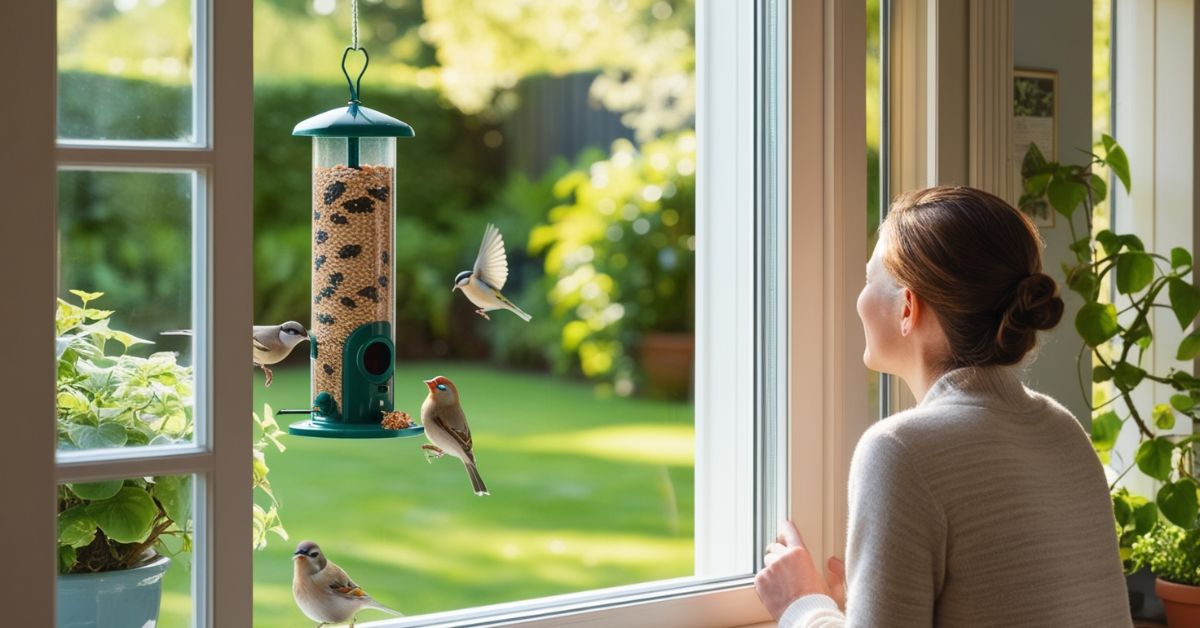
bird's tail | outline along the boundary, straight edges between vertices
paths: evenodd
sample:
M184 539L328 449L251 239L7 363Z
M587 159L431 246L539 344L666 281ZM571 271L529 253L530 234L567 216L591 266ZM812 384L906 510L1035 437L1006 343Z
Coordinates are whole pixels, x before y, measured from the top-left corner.
M470 478L475 494L479 496L490 495L474 463L464 462L464 466L465 466Z
M404 614L394 609L392 609L372 600L371 603L367 605L367 608L370 608L378 610L391 614L395 616L404 616Z
M513 303L507 302L508 309L518 316L526 322L531 320L531 315L525 312Z

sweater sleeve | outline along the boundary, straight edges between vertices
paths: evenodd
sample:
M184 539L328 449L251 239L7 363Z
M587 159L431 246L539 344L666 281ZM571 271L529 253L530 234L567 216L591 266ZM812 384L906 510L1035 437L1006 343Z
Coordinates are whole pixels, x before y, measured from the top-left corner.
M933 625L935 604L943 583L945 568L946 520L942 509L900 441L882 429L871 429L862 437L854 453L849 482L849 527L846 552L847 584L847 626L886 626L890 628L927 627ZM813 627L826 625L814 622Z

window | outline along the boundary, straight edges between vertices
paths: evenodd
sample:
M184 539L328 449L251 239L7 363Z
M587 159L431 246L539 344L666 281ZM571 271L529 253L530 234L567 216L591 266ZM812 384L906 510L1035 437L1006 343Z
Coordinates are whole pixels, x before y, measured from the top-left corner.
M47 400L29 402L31 443L9 441L4 456L19 462L11 477L31 477L29 509L6 510L5 525L19 527L36 551L17 560L41 581L33 595L45 602L22 618L34 625L53 625L55 572L74 563L84 572L99 565L105 539L120 544L123 560L135 561L142 541L157 536L175 557L165 574L162 612L165 625L239 625L248 614L249 589L230 550L245 547L245 516L234 517L235 504L248 500L249 434L243 421L250 398L243 379L213 365L244 363L245 344L234 331L249 325L249 126L243 103L249 102L249 34L239 30L249 16L234 6L176 0L116 2L64 1L40 4L20 32L4 32L3 40L47 53L46 57L8 50L13 56L30 58L31 81L48 115L27 123L36 131L5 146L4 156L24 162L20 179L4 185L25 190L17 204L30 208L28 238L19 246L27 260L46 252L45 263L26 263L35 284L28 286L29 346L17 339L14 348L32 365L58 365L9 374L6 394ZM82 596L63 593L56 611L64 621ZM171 329L190 329L191 338L159 336ZM43 439L57 422L56 452ZM105 19L121 25L101 34L94 26ZM64 577L57 586L70 589L76 581ZM49 391L49 376L57 371L56 387ZM217 35L223 42L218 53L212 43ZM7 511L27 515L10 521ZM58 309L48 296L64 299ZM52 531L43 538L32 530Z
M834 553L842 546L845 474L854 442L867 420L861 337L852 309L865 248L865 214L838 212L838 206L865 207L864 8L831 2L816 6L704 2L697 6L697 251L713 251L697 257L697 371L696 576L408 619L397 623L440 621L483 624L509 620L548 624L567 621L675 624L698 620L733 625L765 619L748 582L778 516L796 518L816 553ZM121 478L194 476L195 492L194 624L236 626L252 622L247 525L250 428L243 421L250 399L242 333L250 323L250 146L249 8L215 7L197 0L192 18L195 40L192 126L132 139L106 136L45 147L54 116L29 121L44 134L14 130L4 160L20 150L24 185L8 186L32 207L55 187L55 175L94 191L117 179L135 176L192 209L190 275L185 306L194 334L191 362L196 378L194 441L156 447L91 449L51 456L48 436L16 436L3 444L6 473L46 479L20 508L21 519L5 517L5 533L50 547L48 498L55 485ZM32 332L11 345L29 360L5 379L5 391L25 416L49 415L50 388L35 375L50 373L50 336ZM13 246L30 259L59 257L50 219L43 215L13 217L32 237ZM54 9L31 9L26 29L4 25L1 40L30 46L54 39ZM48 302L56 276L34 270L14 284ZM13 319L33 330L47 323L45 306ZM14 559L37 568L49 552L17 548ZM49 568L25 591L51 597ZM52 62L33 56L30 71L52 77ZM54 112L50 96L31 97ZM32 620L50 624L49 611Z

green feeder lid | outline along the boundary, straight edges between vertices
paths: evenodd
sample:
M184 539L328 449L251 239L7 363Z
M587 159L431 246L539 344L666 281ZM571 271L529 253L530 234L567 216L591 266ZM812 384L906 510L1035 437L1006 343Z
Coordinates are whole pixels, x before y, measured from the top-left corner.
M410 125L381 112L362 106L357 101L351 101L347 107L327 111L307 119L296 125L292 135L299 136L326 137L414 137L415 133Z
M414 137L415 133L410 125L381 112L362 106L359 99L361 80L369 64L369 56L363 47L347 47L343 53L342 70L349 88L349 101L347 107L327 111L307 119L296 125L292 135L299 136L326 137ZM363 54L365 62L356 80L352 80L346 66L347 57L351 51L357 51Z

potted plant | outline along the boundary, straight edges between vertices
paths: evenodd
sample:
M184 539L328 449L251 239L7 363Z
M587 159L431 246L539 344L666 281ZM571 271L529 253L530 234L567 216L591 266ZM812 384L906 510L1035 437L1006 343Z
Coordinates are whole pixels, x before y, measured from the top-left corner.
M1200 530L1188 530L1169 524L1159 524L1149 533L1137 539L1133 544L1132 559L1136 567L1146 566L1157 577L1155 589L1165 608L1169 626L1200 626Z
M172 556L191 554L191 484L188 476L159 476L85 483L68 483L58 486L58 579L57 612L59 626L151 626L158 616L162 581ZM113 312L91 306L102 294L71 290L81 303L77 304L59 299L56 312L57 398L57 432L60 451L192 442L192 368L178 364L172 352L156 352L142 358L127 352L132 347L151 343L109 326ZM255 545L263 546L268 529L284 537L267 477L264 452L270 442L282 451L278 436L281 432L268 406L262 419L254 416L260 435L255 447L254 486L271 500L268 509L255 505Z
M187 477L167 476L86 483L69 483L58 486L58 554L59 572L57 610L59 626L143 625L157 618L162 580L170 561L169 556L190 549L190 483ZM193 429L191 410L192 369L177 364L173 353L155 353L143 358L125 352L131 347L149 342L108 326L112 311L97 309L90 304L102 294L71 291L80 301L79 305L59 299L56 314L57 387L56 394L58 443L60 450L91 449L190 442ZM121 345L120 353L109 353L111 345Z
M567 173L556 181L553 192L562 203L550 211L548 223L533 228L528 247L534 254L544 254L547 287L553 316L563 321L560 341L565 352L576 355L584 376L612 380L617 394L631 394L640 382L651 395L685 397L690 388L694 350L695 196L694 190L695 136L688 131L636 146L627 140L616 140L608 157Z
M1193 256L1187 249L1175 247L1166 255L1148 251L1136 235L1093 229L1093 207L1107 197L1107 185L1092 167L1105 167L1112 172L1128 192L1131 186L1129 163L1125 152L1113 138L1105 134L1087 166L1047 162L1036 145L1031 145L1021 167L1025 190L1019 204L1023 210L1034 212L1049 206L1064 217L1071 230L1073 263L1064 265L1067 287L1081 296L1084 302L1073 323L1087 350L1081 353L1093 362L1092 382L1109 385L1112 395L1094 404L1090 392L1084 392L1093 410L1091 440L1102 461L1108 465L1118 434L1129 424L1136 430L1139 441L1134 460L1121 469L1111 488L1121 555L1130 574L1143 564L1153 564L1152 553L1166 545L1149 542L1164 520L1194 539L1200 511L1200 489L1195 476L1195 443L1200 440L1200 381L1189 368L1200 353L1200 331L1192 330L1173 351L1180 366L1154 373L1142 359L1156 339L1151 311L1169 312L1185 332L1200 313L1200 292L1192 282ZM1140 473L1156 481L1160 487L1151 499L1116 486L1128 473ZM1166 386L1173 392L1167 403L1142 405L1132 393L1141 384L1150 382ZM1179 419L1192 422L1193 435L1168 434ZM1077 234L1074 215L1082 207L1086 231ZM1134 548L1142 542L1142 561L1134 561ZM1116 290L1110 302L1110 286Z

